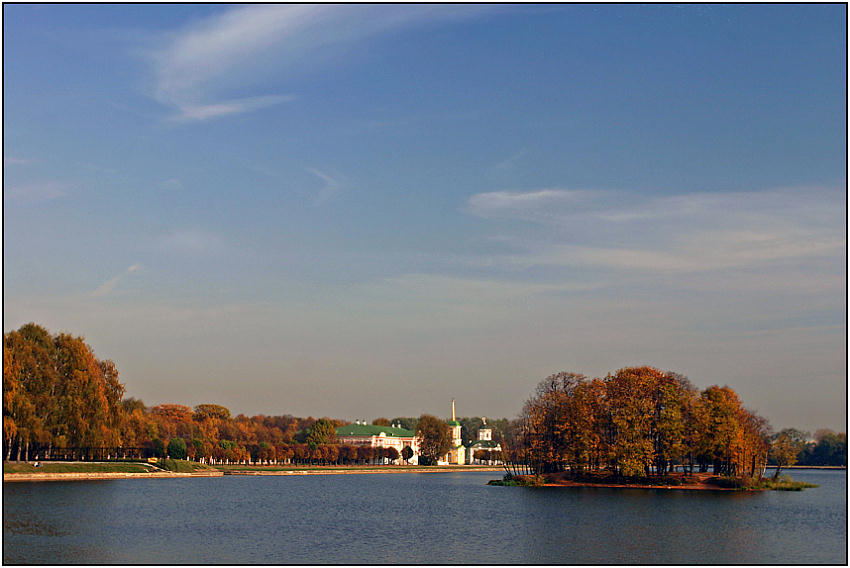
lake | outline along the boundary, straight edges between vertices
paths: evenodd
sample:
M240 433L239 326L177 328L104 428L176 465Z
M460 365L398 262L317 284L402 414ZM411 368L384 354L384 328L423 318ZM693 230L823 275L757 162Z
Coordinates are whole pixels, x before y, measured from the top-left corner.
M347 563L512 564L546 563L805 564L847 564L847 492L845 471L792 470L794 479L821 484L819 488L795 492L771 491L756 493L588 488L531 488L486 486L487 480L500 477L498 472L243 477L4 484L4 563L194 563Z

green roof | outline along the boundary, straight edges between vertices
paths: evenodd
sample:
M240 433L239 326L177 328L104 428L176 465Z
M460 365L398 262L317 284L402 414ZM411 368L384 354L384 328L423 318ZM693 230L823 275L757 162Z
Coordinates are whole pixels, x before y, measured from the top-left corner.
M350 424L335 428L337 436L379 436L382 432L388 437L405 437L409 438L414 437L415 433L409 430L401 428L395 428L388 426Z
M457 421L447 421L447 423L451 426L461 426L461 424Z
M493 440L475 440L469 444L468 448L473 448L474 446L489 447L495 447L499 445L499 443Z

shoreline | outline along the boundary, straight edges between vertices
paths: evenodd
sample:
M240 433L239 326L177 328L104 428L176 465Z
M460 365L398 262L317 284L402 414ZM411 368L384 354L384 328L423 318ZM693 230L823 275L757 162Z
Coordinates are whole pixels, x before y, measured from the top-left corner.
M207 471L188 473L157 471L145 473L111 472L52 473L3 473L3 482L32 482L55 481L80 481L126 479L152 479L175 478L210 477L220 477L225 474L220 471Z
M667 490L708 491L740 491L735 488L727 488L706 484L676 485L659 485L637 484L596 483L584 482L561 482L559 483L546 483L541 486L546 487L582 487L605 488L630 489L639 489L644 490L648 489Z
M224 475L261 476L288 475L334 475L357 474L380 474L389 473L393 474L404 473L449 473L458 472L465 473L477 471L486 472L503 471L503 468L479 468L466 470L459 468L432 468L424 467L422 468L409 468L400 470L396 469L388 468L365 469L361 470L352 469L342 470L300 470L295 469L289 470L274 470L270 471L256 470L234 470L224 471Z
M349 475L419 473L486 472L498 472L505 471L500 467L476 467L472 470L457 466L449 468L437 466L436 468L420 467L397 469L391 467L354 469L284 469L268 470L256 469L234 470L207 470L188 473L163 471L131 473L125 472L9 473L3 473L3 482L93 481L123 479L154 479L201 478L231 476L285 476L308 475ZM565 481L557 483L545 483L543 487L584 487L683 490L712 491L735 491L735 488L726 488L705 484L677 485L636 485L608 483L574 482ZM847 470L845 466L790 466L782 469Z
M257 470L233 470L229 471L215 470L208 470L189 473L184 473L161 471L145 473L110 472L52 473L3 473L3 482L87 481L125 479L162 479L185 478L202 478L232 476L280 476L303 475L397 474L406 473L442 473L482 471L483 472L502 471L502 468L480 468L465 470L459 468L451 469L431 469L425 468L403 469L398 470L390 468L356 470L300 470L296 469L267 471Z

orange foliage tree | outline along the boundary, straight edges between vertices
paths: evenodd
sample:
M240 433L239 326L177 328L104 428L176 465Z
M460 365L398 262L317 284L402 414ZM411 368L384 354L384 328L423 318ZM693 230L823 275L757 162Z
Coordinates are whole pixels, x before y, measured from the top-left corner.
M568 470L574 473L603 469L624 476L664 475L677 465L689 464L692 472L695 458L704 472L710 464L718 475L761 477L766 463L770 428L766 420L743 407L735 392L728 387L710 387L699 393L683 375L647 367L623 368L601 379L590 380L579 374L562 372L549 376L538 385L534 395L526 402L517 424L519 436L506 444L505 453L508 460L525 464L536 474Z

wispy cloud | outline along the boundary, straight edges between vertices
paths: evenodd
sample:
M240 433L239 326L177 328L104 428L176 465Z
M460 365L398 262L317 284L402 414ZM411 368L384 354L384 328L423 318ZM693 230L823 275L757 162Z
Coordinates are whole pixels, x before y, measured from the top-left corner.
M528 152L524 150L520 150L493 166L493 170L509 170L515 168L517 164Z
M295 96L285 95L268 95L208 104L185 104L179 105L179 114L173 118L180 122L200 121L253 111L266 107L293 100Z
M4 193L4 198L13 201L21 203L35 203L53 200L65 196L69 187L66 183L55 181L40 181L19 185L15 185L5 188Z
M34 164L34 160L23 158L8 156L4 156L3 161L4 166L19 166Z
M154 77L154 98L177 111L173 119L184 121L200 121L252 111L293 100L292 93L261 93L246 97L231 97L227 93L254 87L296 65L303 65L319 52L326 56L328 49L352 44L373 36L406 26L429 21L455 19L479 12L481 8L452 6L346 5L252 5L234 8L179 30L164 41L166 46L150 53Z
M320 205L329 201L339 194L343 187L342 183L325 173L315 168L309 168L308 171L322 180L324 184L318 191L315 196L314 203L316 205Z
M108 280L102 284L90 294L95 297L103 297L108 295L111 293L122 278L127 275L142 270L143 266L137 263L130 266L118 275Z
M846 198L841 188L787 188L753 192L703 193L647 197L623 192L551 189L523 192L498 191L476 194L469 199L469 212L493 220L522 220L538 225L539 229L524 233L530 254L511 256L512 261L521 265L589 265L633 271L692 272L761 265L794 260L839 257L846 247L844 217Z
M182 181L178 178L170 178L163 180L158 184L160 189L171 191L178 191L182 189L183 185Z

